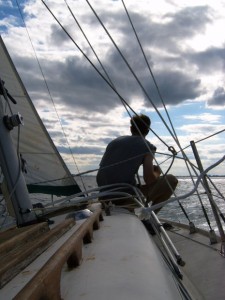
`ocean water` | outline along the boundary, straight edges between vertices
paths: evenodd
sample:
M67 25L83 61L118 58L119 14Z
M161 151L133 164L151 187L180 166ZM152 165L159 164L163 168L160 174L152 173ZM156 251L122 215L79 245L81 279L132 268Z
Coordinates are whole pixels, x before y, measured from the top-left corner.
M158 214L158 217L165 218L169 220L184 223L189 225L189 221L193 222L195 226L204 229L209 230L209 226L203 211L202 206L203 205L207 214L210 224L211 228L217 232L217 228L215 220L208 197L205 192L203 187L199 186L198 191L201 197L202 205L199 199L198 195L195 193L189 197L180 201L180 203L177 201L172 202L164 206ZM211 179L219 191L220 195L210 183L210 187L213 197L213 199L218 207L221 213L225 214L225 201L220 194L222 194L225 198L225 177L212 177ZM181 177L178 184L177 188L175 192L177 196L183 195L189 192L193 189L193 183L189 178ZM82 190L84 190L84 186L88 190L97 186L95 176L85 176L81 178L76 178L77 183L78 183ZM53 199L50 195L44 196L40 194L33 194L31 199L33 204L34 203L40 202L44 204L50 203L53 201L58 200L61 198L54 196ZM5 224L6 222L5 218L6 214L1 203L0 212L0 225L4 221ZM182 206L188 216L187 219L180 206ZM225 225L222 219L222 224L225 230ZM10 222L10 218L6 220Z
M217 231L217 228L215 219L208 196L207 195L204 188L199 184L198 191L198 196L196 192L191 196L179 201L180 205L177 201L167 204L159 213L159 217L166 218L173 221L189 224L189 221L193 222L196 227L202 228L206 230L210 228L207 221L203 211L203 205L209 220L211 227ZM218 190L218 192L210 182L209 185L211 191L212 197L220 212L225 215L225 178L212 177L211 180ZM193 189L193 184L191 179L183 178L179 178L179 183L175 192L177 196L183 195L189 192ZM189 217L187 218L181 209L180 203ZM224 220L221 220L223 227L225 228ZM201 200L200 202L199 197Z
M203 205L207 214L211 227L217 231L217 228L215 220L208 197L203 187L199 184L198 190L202 203L202 205L196 192L191 196L179 201L175 201L166 205L161 210L158 214L159 217L168 219L168 220L189 224L189 222L193 222L195 226L204 229L208 230L210 228L204 214L202 206ZM178 185L175 192L177 197L189 193L193 188L193 182L188 178L184 177L180 177ZM216 190L210 182L209 184L213 198L213 199L219 208L221 212L225 215L225 201ZM216 187L225 199L225 177L211 177L211 180ZM86 188L89 189L96 186L96 181L94 176L83 176L83 182ZM189 217L187 218L180 207L181 204L187 215ZM81 187L81 183L79 179L76 180ZM223 227L225 228L225 225L222 220Z

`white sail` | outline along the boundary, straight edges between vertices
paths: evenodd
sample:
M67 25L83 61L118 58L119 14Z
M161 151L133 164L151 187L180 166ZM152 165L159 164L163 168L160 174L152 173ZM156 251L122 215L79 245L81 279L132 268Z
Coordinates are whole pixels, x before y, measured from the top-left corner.
M11 107L14 114L20 113L23 118L25 125L20 127L20 132L15 128L11 132L16 148L18 143L18 134L19 136L19 152L25 162L27 173L24 173L27 185L30 192L42 193L60 195L70 195L80 191L80 190L77 184L53 143L38 114L20 78L14 66L1 37L0 38L0 77L5 83L5 87L10 95L16 100L17 104L13 104L10 100ZM10 113L8 106L6 106L6 115Z

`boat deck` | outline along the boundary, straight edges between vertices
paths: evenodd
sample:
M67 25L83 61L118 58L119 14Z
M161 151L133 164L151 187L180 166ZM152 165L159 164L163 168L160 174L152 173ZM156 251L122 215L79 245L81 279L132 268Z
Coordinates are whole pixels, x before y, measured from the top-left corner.
M200 293L205 300L209 300L213 299L220 300L224 300L225 298L224 290L225 282L225 259L220 253L221 247L221 243L219 242L215 244L210 244L209 234L205 232L198 232L191 234L189 232L189 227L183 226L179 226L179 224L175 224L172 229L167 231L168 234L182 258L186 263L184 267L180 267L181 271L186 275Z
M99 224L101 212L97 210L91 218L79 221L70 228L37 258L0 290L0 298L5 299L44 299L83 299L87 300L96 299L121 299L125 300L138 299L182 299L177 283L168 266L162 258L161 254L157 247L163 248L157 236L149 236L142 223L134 215L123 210L113 211L111 216L104 216L104 220ZM220 243L210 245L209 238L201 233L190 234L188 228L173 223L173 228L167 232L181 256L186 263L184 267L179 267L183 276L182 283L189 292L191 299L200 300L224 300L224 288L225 258L220 255ZM74 221L65 219L65 215L61 215L46 234L51 237L51 231L58 233L60 223L66 224Z
M80 267L71 271L69 274L65 268L62 273L62 299L83 299L87 300L96 299L106 299L110 300L119 299L127 300L148 299L153 299L157 300L165 299L170 300L181 299L180 292L168 267L163 260L153 240L144 229L144 225L132 214L117 210L117 212L113 211L111 216L104 217L104 221L101 224L102 228L95 233L93 243L85 246L83 250L83 261Z
M169 300L182 299L178 285L173 276L169 268L162 258L151 236L149 236L142 223L134 215L123 210L119 211L113 212L111 216L105 216L99 227L94 226L96 218L99 219L99 212L93 213L97 215L78 222L28 266L0 290L0 295L2 299L18 299L22 300L29 299L83 299L87 300L98 299L121 299L125 300L148 299L165 299ZM92 229L95 227L100 230L95 230L92 236ZM65 219L65 216L60 216L61 220ZM55 228L59 227L56 223ZM81 250L82 243L83 240L83 246Z

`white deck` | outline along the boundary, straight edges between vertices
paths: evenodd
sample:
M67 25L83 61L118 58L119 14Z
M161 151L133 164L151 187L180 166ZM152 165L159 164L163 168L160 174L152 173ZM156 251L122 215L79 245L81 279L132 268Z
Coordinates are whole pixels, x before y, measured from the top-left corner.
M210 300L214 299L219 300L225 300L225 294L224 290L225 284L225 258L220 255L220 251L221 243L210 245L209 237L203 235L199 233L190 234L188 229L177 227L173 227L175 228L167 232L173 242L174 242L175 246L181 255L186 264L181 270L182 270L196 287L202 296L206 300Z
M165 299L170 300L182 299L171 274L164 262L157 248L141 222L134 215L123 213L112 213L112 216L105 217L100 230L94 232L94 241L84 247L83 257L83 261L80 267L74 270L68 272L66 267L62 275L62 281L61 290L63 299L82 299L86 300L101 299L113 300L118 299L129 300L146 299Z
M123 210L114 210L111 216L104 216L104 221L100 223L100 229L94 232L92 243L83 246L83 258L80 266L70 271L65 263L61 275L61 299L80 299L84 300L103 299L112 300L116 299L131 300L163 299L170 300L183 299L178 289L177 284L167 265L164 261L157 246L158 242L157 237L149 236L142 223L133 215ZM179 267L184 275L183 284L189 289L192 299L209 299L224 300L224 287L225 259L219 254L220 244L209 246L209 239L199 234L190 235L187 230L175 227L169 234L181 256L186 263L185 267ZM67 232L32 263L4 287L0 291L0 298L7 300L13 298L48 260L80 226L86 220L81 220ZM62 215L58 220L66 217Z

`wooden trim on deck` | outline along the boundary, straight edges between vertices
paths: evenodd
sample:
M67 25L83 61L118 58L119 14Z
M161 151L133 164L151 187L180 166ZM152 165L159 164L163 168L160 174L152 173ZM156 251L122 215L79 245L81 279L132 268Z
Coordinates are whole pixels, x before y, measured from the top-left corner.
M53 254L47 262L38 272L17 295L14 299L17 300L27 300L25 299L39 300L43 299L48 300L53 300L57 299L61 300L60 284L61 272L64 264L67 262L68 268L71 269L76 267L80 265L82 258L82 249L83 243L91 243L93 236L93 230L98 230L100 226L99 222L103 220L102 214L102 210L99 208L88 218L68 240Z
M74 226L75 222L72 218L64 221L51 230L50 231L48 225L46 222L30 226L30 228L26 228L24 227L22 232L20 232L20 228L14 229L15 236L6 241L0 245L0 252L1 256L0 261L0 288L1 288L42 253L64 233Z

